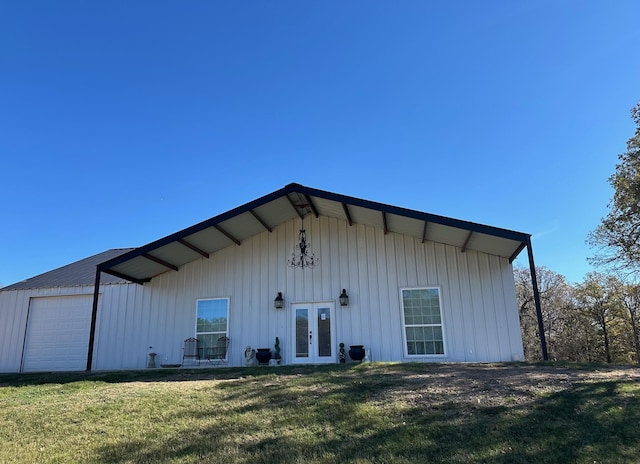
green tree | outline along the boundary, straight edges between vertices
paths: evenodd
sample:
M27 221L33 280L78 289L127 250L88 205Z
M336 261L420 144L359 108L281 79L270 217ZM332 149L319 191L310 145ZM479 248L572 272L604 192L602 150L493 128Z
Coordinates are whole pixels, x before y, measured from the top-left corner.
M575 288L576 308L583 314L590 325L596 329L597 339L593 340L589 349L594 351L589 357L588 361L625 362L630 362L625 354L628 350L628 346L625 342L627 330L623 318L623 296L621 283L616 277L593 272L588 274L583 282Z
M614 269L635 272L640 270L640 102L631 109L631 116L636 126L634 135L627 141L627 149L625 153L619 155L614 174L609 178L609 182L614 189L614 195L608 205L609 211L595 230L588 235L587 243L596 248L599 252L590 260L594 264L600 266L608 266Z

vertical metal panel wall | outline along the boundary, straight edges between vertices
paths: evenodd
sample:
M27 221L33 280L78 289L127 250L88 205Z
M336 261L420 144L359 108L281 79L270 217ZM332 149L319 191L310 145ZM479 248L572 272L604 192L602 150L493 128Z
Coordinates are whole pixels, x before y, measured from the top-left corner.
M374 361L407 361L404 352L400 299L400 289L404 287L437 286L441 289L443 322L446 340L446 356L420 358L416 360L480 362L522 360L523 354L512 267L506 259L471 251L462 252L459 248L391 233L385 235L383 230L326 217L307 217L304 224L313 250L322 262L314 269L290 269L287 264L300 228L300 220L291 221L243 242L241 246L232 245L212 255L156 277L144 286L129 284L101 286L93 369L97 370L145 368L150 351L157 353L156 363L180 363L182 340L194 335L196 300L202 298L229 297L230 365L242 365L245 346L273 348L275 336L279 336L284 363L289 362L292 344L290 303L335 300L335 323L337 343L364 344ZM19 370L29 297L67 293L93 293L90 287L0 292L0 372L14 372ZM278 292L283 292L286 309L275 310L272 302ZM348 307L340 307L337 299L343 287L351 299Z
M293 221L244 242L241 246L232 245L217 253L184 266L177 272L166 272L133 293L113 294L117 301L101 302L94 369L144 368L149 350L158 353L157 361L165 363L180 363L182 340L195 334L195 301L200 298L229 297L230 365L242 365L245 346L273 348L275 336L279 336L284 362L288 362L292 345L290 303L336 300L335 325L338 343L363 344L370 350L372 361L407 361L404 352L399 289L404 287L437 286L441 288L443 320L447 345L447 356L418 358L427 361L507 361L523 359L522 347L512 267L506 259L471 251L461 252L459 248L391 233L361 225L349 226L345 221L322 217L305 220L305 227L313 250L322 262L314 269L290 269L287 265L301 222ZM337 300L342 288L346 288L351 300L347 308L340 307ZM285 309L275 310L272 303L278 291L284 293Z

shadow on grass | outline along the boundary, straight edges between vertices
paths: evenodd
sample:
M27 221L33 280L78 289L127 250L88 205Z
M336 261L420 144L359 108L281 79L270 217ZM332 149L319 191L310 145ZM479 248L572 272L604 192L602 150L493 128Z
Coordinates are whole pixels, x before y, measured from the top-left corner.
M247 377L257 377L279 375L311 374L325 370L334 370L340 367L336 365L310 366L287 366L269 367L265 366L253 367L225 367L203 368L179 368L136 370L89 372L51 372L10 374L0 374L0 387L7 386L19 387L33 385L64 384L87 381L110 383L145 382L164 382L206 380L223 380Z
M527 378L511 384L508 395L521 395L518 401L493 404L490 397L461 394L461 387L470 380L442 367L431 369L403 365L399 367L389 366L383 371L362 366L320 371L292 370L285 384L279 384L277 377L255 379L240 390L232 383L222 383L215 388L221 404L234 405L222 413L212 405L182 410L166 420L180 422L186 417L196 419L197 428L178 431L160 440L137 440L101 446L98 451L97 462L158 462L181 461L255 463L328 462L452 462L532 463L547 462L633 462L640 453L640 438L637 433L637 425L640 421L638 390L627 381L597 381L581 382L544 394L526 395ZM447 390L434 389L429 377L446 375ZM411 376L427 373L426 377L411 380ZM491 388L491 382L480 387L480 392Z
M533 363L514 362L510 363L453 364L439 363L394 363L299 365L244 367L181 368L85 372L0 373L0 386L18 386L57 384L63 384L86 381L110 383L145 382L163 382L201 380L234 379L248 377L303 375L327 372L342 372L354 369L365 369L365 366L383 366L391 373L404 373L450 375L466 375L475 371L491 371L495 378L505 375L511 376L519 372L553 371L592 372L600 369L607 370L613 369L634 370L638 366L617 366L593 364L583 364L556 362L545 362ZM373 374L380 375L380 371L374 371Z

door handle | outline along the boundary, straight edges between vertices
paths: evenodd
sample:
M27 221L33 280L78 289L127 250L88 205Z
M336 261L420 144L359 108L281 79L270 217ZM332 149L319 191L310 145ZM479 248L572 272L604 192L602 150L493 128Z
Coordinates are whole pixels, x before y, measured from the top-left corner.
M312 341L312 331L310 331L309 334L309 342L311 345Z

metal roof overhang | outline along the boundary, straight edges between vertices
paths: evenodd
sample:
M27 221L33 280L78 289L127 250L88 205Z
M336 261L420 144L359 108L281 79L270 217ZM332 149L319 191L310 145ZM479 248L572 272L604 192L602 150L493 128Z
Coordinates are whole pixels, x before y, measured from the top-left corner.
M181 266L216 252L230 245L239 246L247 239L266 230L270 232L278 225L309 213L316 217L325 216L346 220L350 225L363 224L383 229L385 233L396 233L455 246L464 251L473 250L506 258L513 261L529 242L531 235L523 233L431 214L323 191L292 183L279 190L180 231L99 264L100 271L141 284L149 281L154 277L170 270L178 271Z

